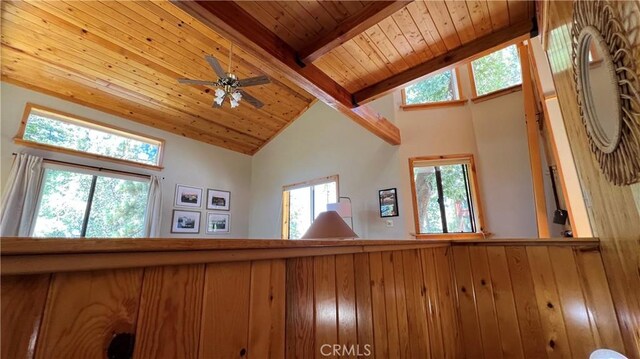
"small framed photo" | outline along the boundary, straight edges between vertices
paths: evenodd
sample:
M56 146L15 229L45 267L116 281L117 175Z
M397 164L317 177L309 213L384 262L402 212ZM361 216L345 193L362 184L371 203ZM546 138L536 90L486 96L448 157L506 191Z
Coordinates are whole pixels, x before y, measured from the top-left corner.
M200 208L203 192L203 188L194 187L178 184L176 186L175 202L175 206L184 207L189 207Z
M398 202L397 197L397 192L396 188L392 188L388 189L380 190L379 194L380 216L384 218L385 217L392 217L399 216Z
M173 210L173 215L172 222L171 233L199 233L200 227L201 212L197 211L177 210Z
M207 215L207 221L206 234L215 234L230 233L230 214L222 213L216 213L208 212Z
M210 210L219 210L230 211L230 191L226 191L211 189L207 189L207 203L206 208Z

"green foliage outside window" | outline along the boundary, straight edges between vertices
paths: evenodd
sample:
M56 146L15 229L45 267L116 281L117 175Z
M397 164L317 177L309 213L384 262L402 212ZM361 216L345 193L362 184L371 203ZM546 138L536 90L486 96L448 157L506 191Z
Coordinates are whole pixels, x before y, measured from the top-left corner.
M43 116L33 112L28 117L23 140L66 148L88 153L100 155L152 165L158 165L159 145L150 143L88 127L78 125Z
M149 186L148 182L103 176L96 176L96 183L87 223L86 237L144 237L144 230ZM33 234L37 237L81 237L88 203L90 199L90 191L94 175L59 169L46 168L44 175L39 208L36 219Z
M477 96L480 96L522 83L522 79L520 63L518 52L516 45L512 45L501 50L492 53L479 59L472 61L473 78L475 82Z
M458 92L456 84L456 80L452 70L450 70L445 72L431 76L423 80L405 88L405 104L409 105L414 104L418 104L439 102L452 101L458 99Z
M463 172L462 165L445 165L441 166L427 166L414 168L414 176L418 209L420 233L444 233L443 221L447 226L447 233L473 232L473 230L467 190L467 182ZM438 199L436 171L440 171L444 206L444 214L441 210Z

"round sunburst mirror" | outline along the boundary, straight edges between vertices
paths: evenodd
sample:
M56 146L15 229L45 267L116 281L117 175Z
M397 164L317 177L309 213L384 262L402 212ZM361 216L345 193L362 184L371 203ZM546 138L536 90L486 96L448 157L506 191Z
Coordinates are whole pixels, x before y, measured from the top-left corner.
M640 99L639 82L630 45L614 8L606 1L575 1L572 32L573 66L580 112L592 150L606 179L617 185L627 185L640 181Z

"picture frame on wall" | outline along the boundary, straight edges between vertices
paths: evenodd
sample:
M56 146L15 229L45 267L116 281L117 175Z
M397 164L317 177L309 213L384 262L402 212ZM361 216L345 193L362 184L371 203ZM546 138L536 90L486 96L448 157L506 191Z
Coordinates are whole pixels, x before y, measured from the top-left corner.
M230 192L221 190L211 189L207 189L207 203L206 208L210 210L215 210L230 211Z
M379 190L379 195L380 215L382 218L399 216L399 212L397 194L397 188L389 188L387 189Z
M187 207L200 208L202 200L203 192L203 188L196 187L179 184L176 185L175 200L175 207Z
M206 234L219 234L230 233L230 214L226 213L222 213L209 212L207 213L206 230Z
M187 233L196 234L200 232L200 226L201 212L197 211L179 210L173 210L171 233Z

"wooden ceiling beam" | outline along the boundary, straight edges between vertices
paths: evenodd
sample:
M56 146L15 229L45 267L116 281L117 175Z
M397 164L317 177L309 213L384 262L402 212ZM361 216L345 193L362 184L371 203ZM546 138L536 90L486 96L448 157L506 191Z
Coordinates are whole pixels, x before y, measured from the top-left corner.
M506 44L522 41L537 35L537 26L534 18L531 20L524 21L504 28L463 45L448 52L390 77L375 84L369 86L354 93L353 98L356 104L362 104L385 95L407 85L411 82L426 75L442 70L453 68L479 54Z
M318 40L299 51L299 60L306 64L310 64L322 56L373 26L382 20L390 16L403 8L412 1L375 1L364 8L359 12L347 18L337 25L337 27L320 36Z
M393 145L400 145L400 133L398 128L386 119L367 107L356 109L353 101L352 94L319 69L313 65L301 67L298 61L296 51L290 46L239 6L231 1L188 1L172 0L172 3L200 21L213 30L236 44L249 54L263 60L265 64L289 78L292 82L318 98L328 105L344 114L380 138Z

